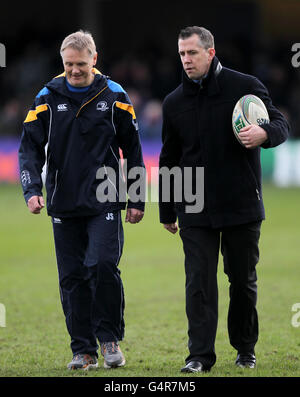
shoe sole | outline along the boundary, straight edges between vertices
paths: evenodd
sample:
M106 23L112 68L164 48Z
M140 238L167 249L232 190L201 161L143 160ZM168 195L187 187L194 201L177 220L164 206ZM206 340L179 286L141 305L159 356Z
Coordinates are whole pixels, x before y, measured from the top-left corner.
M184 373L191 373L202 372L206 372L202 369L197 370L193 369L181 369L181 372Z
M110 364L112 365L106 364L108 363L104 361L104 368L107 369L115 368L120 367L125 365L126 361L124 358L121 363L115 364Z
M246 369L244 368L254 369L255 367L255 365L249 365L237 364L235 365L239 368Z
M181 373L207 373L211 371L211 368L209 367L201 367L203 368L196 370L198 369L186 368L185 367L180 370Z
M88 364L87 366L83 367L79 367L73 366L69 368L68 366L69 371L70 370L81 370L86 371L93 370L98 368L98 363L94 364Z

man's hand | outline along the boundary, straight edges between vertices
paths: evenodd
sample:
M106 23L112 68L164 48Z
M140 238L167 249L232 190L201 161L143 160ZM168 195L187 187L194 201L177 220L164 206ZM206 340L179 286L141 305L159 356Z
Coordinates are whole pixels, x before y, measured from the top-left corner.
M165 224L163 225L165 229L172 233L173 234L174 234L178 231L178 227L177 223L173 223L169 224Z
M43 197L41 196L33 196L28 200L27 205L31 213L36 214L40 214L40 212L44 207L45 206Z
M251 149L259 146L263 143L268 139L267 133L262 127L252 124L249 126L247 126L241 129L238 135L239 138L242 143L247 149Z
M141 221L144 215L144 212L140 210L132 208L127 208L126 219L125 217L125 222L128 222L133 224L137 223Z

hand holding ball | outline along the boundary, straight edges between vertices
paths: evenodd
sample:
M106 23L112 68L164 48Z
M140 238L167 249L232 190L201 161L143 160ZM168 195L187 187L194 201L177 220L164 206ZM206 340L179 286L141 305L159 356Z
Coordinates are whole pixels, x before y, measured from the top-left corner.
M254 95L250 94L242 97L235 105L232 117L232 123L234 134L241 145L247 148L253 148L258 146L264 142L267 138L267 132L259 126L270 123L268 112L262 100Z

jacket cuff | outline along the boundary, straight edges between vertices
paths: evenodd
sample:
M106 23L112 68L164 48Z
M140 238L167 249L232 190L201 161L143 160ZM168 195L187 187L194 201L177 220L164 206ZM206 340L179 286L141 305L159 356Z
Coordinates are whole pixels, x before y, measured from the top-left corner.
M133 202L129 200L128 199L127 208L132 208L137 209L143 211L145 210L145 203L143 202Z
M160 205L159 211L160 219L160 223L165 224L175 223L177 219L177 215L174 209L173 210L173 206L171 207L166 207L161 204Z
M31 192L24 194L24 198L27 205L29 199L34 196L42 196L44 195L40 192Z
M269 134L270 129L268 125L269 124L263 124L265 125L261 125L261 129L262 128L266 131L267 135L267 139L264 143L260 145L263 148L270 148L271 146L271 142L269 136L270 138L270 132Z

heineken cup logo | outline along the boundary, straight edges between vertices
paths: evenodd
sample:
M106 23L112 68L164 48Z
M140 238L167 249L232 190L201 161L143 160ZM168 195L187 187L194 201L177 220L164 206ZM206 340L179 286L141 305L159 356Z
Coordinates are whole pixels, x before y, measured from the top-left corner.
M6 67L6 49L4 45L5 44L0 43L0 67Z

